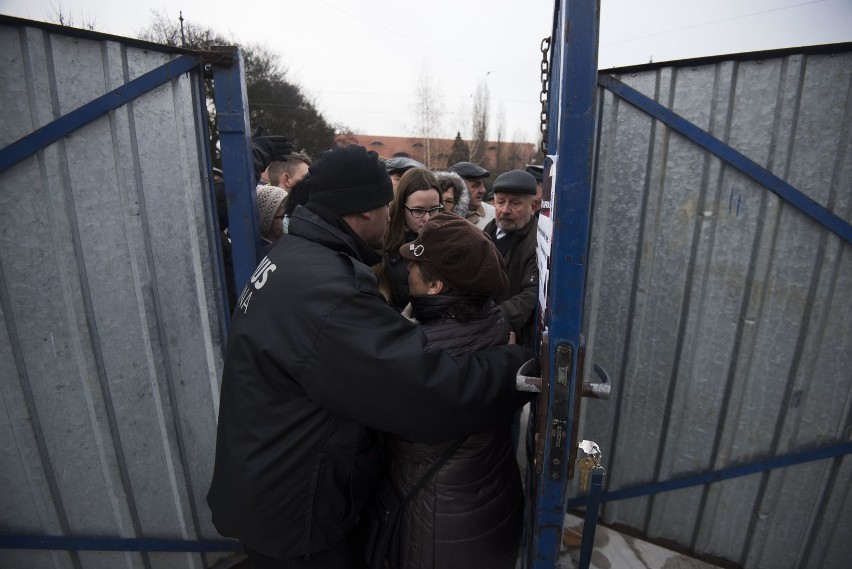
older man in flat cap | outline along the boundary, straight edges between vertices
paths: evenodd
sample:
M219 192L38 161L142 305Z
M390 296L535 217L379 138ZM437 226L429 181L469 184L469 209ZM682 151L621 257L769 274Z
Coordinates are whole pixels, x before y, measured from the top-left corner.
M382 247L392 193L391 180L374 152L353 145L331 149L312 164L302 184L309 188L309 202L294 209L288 231L262 261L237 301L224 360L214 473L207 499L215 526L221 534L241 541L254 568L309 567L316 569L350 569L362 564L352 530L383 468L379 431L416 441L436 443L505 424L527 399L515 390L515 374L529 353L519 346L498 346L467 355L452 356L445 350L425 351L426 336L383 300L371 266L381 260L376 251Z
M482 200L486 192L485 181L490 175L490 171L476 164L469 162L459 162L448 168L448 170L457 174L463 179L468 190L470 198L468 220L480 229L484 229L489 222L494 219L495 215L494 207Z
M493 239L504 259L509 280L509 291L495 299L500 309L518 336L518 343L529 347L532 342L535 320L534 316L538 293L539 276L536 253L537 239L537 217L536 178L524 170L512 170L501 175L496 179L493 188L495 197L494 204L496 217L483 230Z

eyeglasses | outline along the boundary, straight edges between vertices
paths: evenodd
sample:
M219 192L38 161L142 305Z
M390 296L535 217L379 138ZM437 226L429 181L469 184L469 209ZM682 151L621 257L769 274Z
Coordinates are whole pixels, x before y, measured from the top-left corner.
M415 207L416 208L412 208L406 205L403 206L410 212L413 217L418 218L422 218L428 213L430 217L435 215L440 212L444 209L443 205L439 205L428 209Z

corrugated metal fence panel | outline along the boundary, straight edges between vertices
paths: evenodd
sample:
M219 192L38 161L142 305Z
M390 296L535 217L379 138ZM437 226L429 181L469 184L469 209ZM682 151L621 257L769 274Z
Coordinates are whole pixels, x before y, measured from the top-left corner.
M3 405L0 411L0 526L5 534L19 534L188 539L216 538L204 498L211 474L224 330L206 176L202 116L197 110L198 77L186 74L89 124L0 175L0 307L2 311L0 366ZM39 28L0 26L2 102L0 106L0 147L164 63L175 56L118 43L52 33ZM0 550L0 567L202 567L215 558L192 554L80 553Z
M607 367L614 379L613 401L585 401L581 436L602 442L611 490L698 473L842 441L852 438L852 247L722 161L604 89L600 92L598 165L585 316L590 358ZM783 179L848 222L852 214L852 52L832 55L794 55L759 61L727 61L693 67L666 67L616 77L701 127ZM852 560L847 541L852 532L852 457L787 468L715 484L606 504L603 518L695 551L754 567L848 567Z

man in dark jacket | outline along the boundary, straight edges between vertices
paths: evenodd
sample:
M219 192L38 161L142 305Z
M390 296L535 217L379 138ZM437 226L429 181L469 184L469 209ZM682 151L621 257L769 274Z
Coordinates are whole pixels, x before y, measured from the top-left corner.
M495 218L483 229L494 241L503 256L509 281L509 291L496 298L499 308L516 333L519 344L531 347L535 322L535 312L538 295L539 276L536 253L537 241L537 219L534 215L537 207L536 190L536 179L530 174L522 170L513 170L499 175L493 186L494 196Z
M302 184L309 185L309 203L294 210L288 231L258 267L237 302L225 357L214 476L207 498L219 533L241 540L255 568L297 566L309 560L313 568L346 568L358 566L357 548L350 537L359 512L378 479L382 461L377 430L424 442L448 440L507 421L525 400L515 390L514 374L528 354L519 346L502 346L455 358L445 351L426 352L424 333L384 302L370 266L378 262L392 196L391 180L374 153L353 145L328 151L313 164Z

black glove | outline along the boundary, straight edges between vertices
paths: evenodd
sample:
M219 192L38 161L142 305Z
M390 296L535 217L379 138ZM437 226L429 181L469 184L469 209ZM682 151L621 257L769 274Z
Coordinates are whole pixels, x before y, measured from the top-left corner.
M259 139L262 143L271 149L271 154L273 161L286 161L286 156L293 153L294 145L288 141L288 139L282 136L264 136Z
M286 160L285 156L292 153L294 146L286 137L275 135L264 136L262 127L257 127L252 133L252 140L253 146L257 146L268 157L269 161L281 161Z
M256 182L260 179L260 175L269 165L272 161L286 161L286 155L291 154L294 146L284 136L252 136L252 156ZM261 129L258 128L255 132Z

